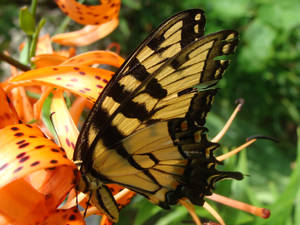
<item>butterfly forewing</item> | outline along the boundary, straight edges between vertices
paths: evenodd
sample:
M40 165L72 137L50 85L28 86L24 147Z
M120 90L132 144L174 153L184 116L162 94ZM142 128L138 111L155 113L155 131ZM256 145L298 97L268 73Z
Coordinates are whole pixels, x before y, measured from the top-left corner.
M161 66L163 62L172 57L172 55L167 54L172 48L172 54L175 54L179 52L186 46L193 41L204 35L205 18L203 11L198 9L192 9L177 14L172 17L163 23L155 30L149 36L125 62L99 97L84 126L80 135L77 146L83 146L81 147L77 147L74 156L76 160L81 158L80 153L83 149L87 149L92 143L98 133L110 123L111 117L113 114L125 100L131 97L135 91L139 89L145 79L149 78L149 73L154 71L154 68L158 69L157 65ZM148 67L149 72L146 71Z

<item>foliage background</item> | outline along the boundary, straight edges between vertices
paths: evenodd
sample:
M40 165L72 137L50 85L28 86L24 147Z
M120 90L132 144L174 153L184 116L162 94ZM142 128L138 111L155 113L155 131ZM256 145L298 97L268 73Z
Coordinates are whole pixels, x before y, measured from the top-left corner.
M234 103L237 98L245 98L245 104L233 125L221 142L222 146L218 153L222 152L237 146L244 142L246 137L253 135L262 134L277 138L281 142L277 144L263 140L257 142L237 157L229 160L225 164L225 170L238 170L247 175L242 182L224 181L217 186L216 192L256 205L269 208L273 211L270 220L265 220L215 204L227 224L254 224L295 225L300 224L300 164L296 162L297 156L297 140L300 134L297 129L300 123L300 75L300 0L191 0L187 1L173 0L146 0L142 1L134 0L123 0L120 16L120 27L108 37L89 47L91 49L103 49L111 42L117 42L121 45L123 57L128 55L147 35L150 31L165 19L179 11L191 8L201 8L205 10L207 19L206 34L224 29L234 29L240 32L240 43L236 54L224 78L219 85L221 89L216 97L212 112L208 115L207 126L210 131L208 136L213 137L222 127L234 108ZM175 207L170 211L164 211L140 197L136 197L133 203L122 211L120 225L131 224L137 225L144 224L185 224L192 222L184 207ZM18 28L18 9L25 4L29 5L29 1L10 1L0 0L0 50L7 50L15 56L19 45L25 37ZM38 14L43 16L48 20L42 32L53 34L63 29L72 30L78 25L65 19L53 1L47 0L39 0ZM198 214L202 217L213 219L202 209L197 207ZM7 73L2 63L1 67L3 76ZM98 2L90 0L88 4L97 4ZM87 51L86 46L80 51ZM66 21L69 26L65 28Z

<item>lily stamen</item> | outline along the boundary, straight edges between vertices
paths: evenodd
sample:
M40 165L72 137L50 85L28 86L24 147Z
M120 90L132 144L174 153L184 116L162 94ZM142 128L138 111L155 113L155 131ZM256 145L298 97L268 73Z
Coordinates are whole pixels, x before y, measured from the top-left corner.
M214 193L210 196L206 196L206 198L223 204L231 207L234 208L247 212L265 219L270 217L270 212L269 210L265 208L261 208L250 205L236 200L231 199L215 193Z
M209 203L205 202L203 206L203 208L204 208L217 220L220 224L221 225L226 225L224 221L220 215ZM209 197L208 195L207 197Z
M188 201L190 200L185 199L181 199L179 200L180 204L181 204L187 209L190 214L196 225L202 225L201 221L200 220L195 211L194 207L195 206Z
M238 104L228 120L227 121L226 123L220 132L210 141L215 142L217 142L215 143L219 142L228 130L235 118L237 114L241 109L244 103L244 100L242 99L237 99L236 102Z
M221 155L215 158L219 161L222 161L229 158L234 155L241 151L242 150L246 149L246 147L247 147L256 141L258 139L252 139L245 142L245 143L234 149L227 153Z

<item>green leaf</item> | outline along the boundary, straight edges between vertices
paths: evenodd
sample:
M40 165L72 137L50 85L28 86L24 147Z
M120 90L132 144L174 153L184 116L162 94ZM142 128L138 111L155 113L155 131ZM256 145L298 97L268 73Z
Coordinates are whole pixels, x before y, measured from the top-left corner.
M286 224L286 221L288 221L292 213L294 205L295 200L298 195L300 183L300 127L298 127L297 132L298 137L297 158L296 162L295 167L290 177L290 181L285 190L273 205L272 204L271 211L272 215L269 219L257 224Z
M51 120L51 114L50 112L51 106L53 95L51 92L48 97L46 99L43 105L42 110L42 120L45 125L50 132L52 133L56 140L58 140L55 129Z
M28 35L32 35L34 33L35 29L35 20L33 16L30 12L28 8L26 7L24 7L20 9L19 20L20 26L23 31Z
M128 7L133 9L136 10L140 10L141 8L141 3L139 1L131 0L123 0L123 1L122 3Z

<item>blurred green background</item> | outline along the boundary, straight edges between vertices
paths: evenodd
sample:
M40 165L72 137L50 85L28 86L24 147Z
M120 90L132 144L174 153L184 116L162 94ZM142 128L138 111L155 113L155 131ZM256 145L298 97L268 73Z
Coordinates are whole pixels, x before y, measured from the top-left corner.
M264 220L219 204L212 204L224 218L228 225L244 224L249 225L263 224L280 225L300 225L300 161L297 163L297 141L299 153L299 130L297 136L297 128L300 122L300 0L191 0L187 1L175 0L146 0L142 1L132 0L123 0L120 15L120 27L106 38L89 47L82 47L81 52L90 49L103 49L111 42L118 42L121 47L121 54L125 57L138 46L151 30L160 24L163 20L180 11L191 8L200 8L205 11L207 20L206 34L224 29L234 29L240 32L240 44L229 68L224 78L218 85L221 89L215 99L215 103L207 120L210 138L216 135L229 117L235 106L235 100L239 98L245 99L245 104L230 130L221 141L222 147L215 154L220 154L242 144L246 138L252 135L266 135L279 139L279 144L264 140L260 140L236 157L226 161L223 170L238 170L247 175L243 181L224 181L217 184L216 192L244 202L271 209L272 214L270 219ZM119 224L149 225L182 224L193 224L191 219L183 207L175 207L170 211L162 210L141 197L136 197L132 203L122 211ZM18 27L18 11L21 6L31 3L27 1L6 1L0 0L0 50L7 50L13 54L17 54L17 46L25 37ZM42 32L53 34L59 29L65 29L61 26L64 16L58 9L53 1L45 1L39 0L38 15L42 15L48 20ZM196 207L200 217L207 221L214 220L200 207ZM70 22L65 30L74 30L78 25ZM3 76L6 72L2 62L1 67ZM88 1L89 4L97 4L97 1Z

